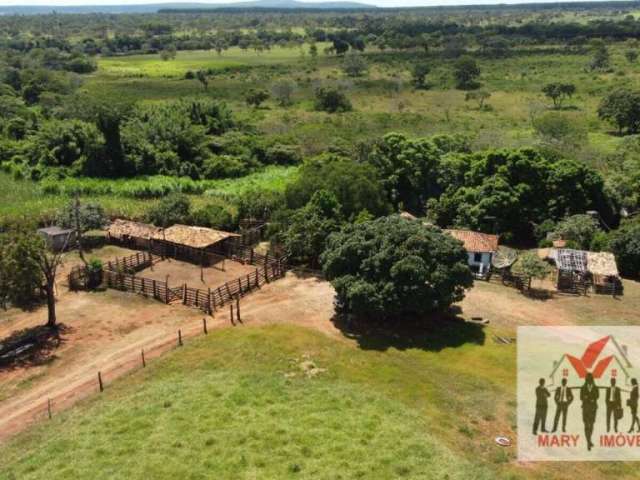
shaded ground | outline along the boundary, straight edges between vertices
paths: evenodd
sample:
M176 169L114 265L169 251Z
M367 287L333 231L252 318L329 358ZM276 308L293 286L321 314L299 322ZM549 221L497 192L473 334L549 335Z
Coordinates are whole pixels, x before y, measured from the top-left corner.
M213 289L229 281L250 273L255 271L256 267L251 265L244 265L238 262L227 260L223 260L214 266L202 269L193 264L172 259L166 259L154 265L153 268L148 268L136 274L138 276L163 281L168 280L170 287L182 286L185 282L189 287L203 289L211 288Z

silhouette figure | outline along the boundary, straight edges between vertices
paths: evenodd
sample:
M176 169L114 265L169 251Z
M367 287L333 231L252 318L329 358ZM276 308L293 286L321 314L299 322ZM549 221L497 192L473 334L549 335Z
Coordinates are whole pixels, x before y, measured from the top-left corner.
M631 380L632 388L629 399L627 400L627 404L630 408L631 412L632 423L630 429L628 433L632 433L636 424L639 432L640 430L640 420L637 415L638 407L639 392L638 387L638 381L634 378Z
M614 432L618 433L618 421L622 416L622 409L621 392L620 388L616 386L616 381L614 377L610 381L610 387L607 387L605 400L606 410L606 419L607 433L610 433L611 417L613 417L614 422Z
M555 389L554 400L556 404L556 409L553 428L552 432L556 433L560 419L562 416L562 433L566 432L566 425L568 409L574 398L570 388L567 385L567 379L563 378L560 386Z
M550 394L545 386L545 381L542 377L539 381L539 386L535 389L536 399L536 407L533 428L533 434L536 435L539 427L541 432L547 433L546 426L546 421L548 406L548 398Z
M580 389L580 399L582 403L582 412L585 434L588 444L588 450L590 451L593 446L592 436L598 408L597 403L599 396L598 388L594 381L592 373L587 373L584 384Z

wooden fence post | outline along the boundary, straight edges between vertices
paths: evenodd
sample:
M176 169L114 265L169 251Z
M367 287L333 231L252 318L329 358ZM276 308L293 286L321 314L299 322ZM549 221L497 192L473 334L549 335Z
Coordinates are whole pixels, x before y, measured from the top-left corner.
M179 328L178 333L178 346L183 346L183 344L181 331Z
M212 306L211 289L212 288L208 287L208 310L209 314L212 314L212 311L215 310L215 302Z
M100 370L98 373L98 377L99 387L100 392L103 392L104 390L104 388L102 378Z
M51 421L52 418L52 415L51 400L49 397L47 400L47 405L48 417Z
M256 281L255 285L257 289L258 288L260 284L259 283L259 270L257 267L255 273L256 277Z
M250 262L248 263L253 264L254 260L254 250L255 249L251 248L250 253Z
M238 293L239 295L242 294L242 286L241 279L239 276L238 281Z
M187 303L187 286L185 282L183 285L183 304L186 305Z
M237 320L241 322L240 313L240 295L237 295L236 298L236 314Z
M207 322L206 317L203 317L203 328L204 334L208 334L207 326Z
M143 368L146 367L146 362L145 358L144 349L142 349L141 352L141 356L142 364Z
M226 283L225 284L227 291L228 296L230 300L232 299L232 295L230 291L229 284L228 282Z
M230 318L232 323L234 323L233 314L233 309L234 311L233 304L234 303L230 303Z

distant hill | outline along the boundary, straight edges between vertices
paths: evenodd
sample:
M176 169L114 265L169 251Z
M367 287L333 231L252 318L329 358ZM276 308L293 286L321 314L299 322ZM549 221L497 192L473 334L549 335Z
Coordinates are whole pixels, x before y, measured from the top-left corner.
M303 2L296 0L258 0L235 3L167 3L128 5L93 5L71 6L40 6L32 5L0 6L0 15L11 15L15 14L24 15L48 14L53 12L69 14L96 13L108 13L112 14L123 13L154 13L160 11L218 10L243 9L303 9L338 10L374 9L376 6L363 3L346 1L310 2Z

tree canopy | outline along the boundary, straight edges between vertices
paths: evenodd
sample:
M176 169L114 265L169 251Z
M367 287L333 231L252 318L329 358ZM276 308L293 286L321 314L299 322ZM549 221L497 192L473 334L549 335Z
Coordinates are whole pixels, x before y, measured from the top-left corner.
M321 260L324 273L336 290L338 308L342 311L369 320L401 321L405 315L421 316L435 312L445 312L452 303L459 301L464 297L464 289L472 286L473 278L467 264L467 254L460 242L445 234L436 227L426 226L419 221L409 220L394 215L347 226L330 236Z

